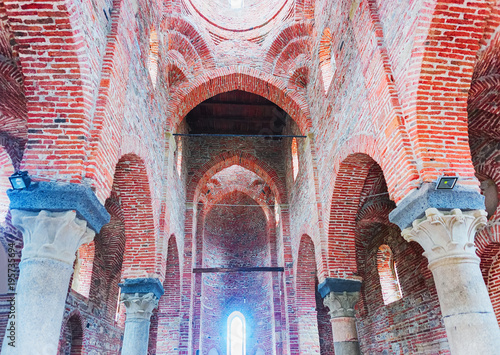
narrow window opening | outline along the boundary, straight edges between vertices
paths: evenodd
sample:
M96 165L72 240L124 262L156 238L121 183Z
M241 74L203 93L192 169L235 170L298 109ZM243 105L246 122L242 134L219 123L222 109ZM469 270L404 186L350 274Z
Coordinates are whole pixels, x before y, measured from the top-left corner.
M333 75L336 69L336 65L335 60L332 53L332 37L331 32L329 28L325 28L322 36L320 41L319 52L319 63L322 75L325 94L327 94L333 79Z
M180 137L178 138L177 147L177 158L176 165L178 176L181 177L182 169L182 156L183 152L182 141Z
M230 4L232 9L241 9L243 6L243 0L230 0Z
M280 207L276 198L275 199L274 206L275 220L276 226L278 226L280 219Z
M157 32L152 29L150 37L150 51L148 63L148 68L154 89L156 87L158 67L159 47Z
M293 138L292 141L291 151L292 153L292 166L294 181L296 180L298 174L299 168L298 151L298 147L297 143L296 138Z
M393 254L389 246L385 245L381 245L377 253L377 265L380 281L384 303L386 305L394 302L402 298L402 297L396 264L393 257Z
M114 320L116 324L119 320L120 316L120 311L121 293L121 288L119 288L117 301L115 309L115 315Z
M228 328L228 334L227 338L228 346L228 355L246 355L245 346L246 348L246 327L244 315L239 312L235 311L228 318L227 324Z

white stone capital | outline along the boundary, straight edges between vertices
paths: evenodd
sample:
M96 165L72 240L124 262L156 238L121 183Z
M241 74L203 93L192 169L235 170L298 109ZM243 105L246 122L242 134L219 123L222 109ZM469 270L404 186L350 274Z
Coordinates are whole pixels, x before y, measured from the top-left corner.
M121 293L121 302L125 305L126 309L126 317L127 321L134 319L141 319L149 321L153 310L157 307L159 299L152 292L150 293L142 294L138 293L132 294Z
M15 209L11 211L12 215L12 224L22 231L24 246L22 252L22 261L33 258L47 258L64 262L72 266L75 259L75 254L80 246L93 240L95 233L93 230L87 227L87 222L77 217L76 212L72 210L61 212L52 212L44 210L37 212L33 212Z
M448 212L439 211L435 208L430 208L425 211L426 216L413 222L413 227L403 230L402 235L408 241L414 241L418 243L423 247L424 251L423 255L428 258L430 269L442 263L476 262L479 263L479 259L476 254L476 248L474 244L474 238L477 230L485 226L487 222L485 210L477 210L464 212L459 209L454 209Z
M355 312L354 308L359 299L359 292L331 292L323 298L323 302L329 309L329 314L331 318L346 317L354 317Z

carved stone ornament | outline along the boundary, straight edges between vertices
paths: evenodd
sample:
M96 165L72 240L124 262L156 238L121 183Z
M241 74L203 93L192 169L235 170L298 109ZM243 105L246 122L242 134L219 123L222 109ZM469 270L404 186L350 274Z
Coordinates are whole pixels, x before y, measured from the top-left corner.
M87 227L87 222L76 217L76 212L72 210L63 212L52 212L44 210L38 212L34 212L15 209L11 211L12 215L12 222L18 229L22 231L24 246L22 252L22 260L26 260L32 258L47 258L64 262L72 266L75 259L75 253L81 245L92 241L95 235L94 231Z
M402 233L403 237L408 241L414 241L419 243L423 247L424 251L423 255L427 257L429 261L429 268L436 265L437 262L452 258L458 261L462 259L473 260L479 262L479 259L476 254L476 248L474 242L474 238L477 230L485 226L487 222L486 215L488 214L483 210L477 210L464 212L459 209L454 209L449 212L440 211L434 208L430 208L425 211L426 217L421 219L415 220L412 228L406 228Z
M121 293L121 301L126 308L126 314L127 320L136 319L143 319L149 321L153 310L157 307L159 299L152 293L142 294L138 293L132 294L127 294Z
M360 293L358 292L345 292L331 292L323 298L323 302L329 309L329 314L331 318L344 317L354 317L355 312L354 308L359 299Z

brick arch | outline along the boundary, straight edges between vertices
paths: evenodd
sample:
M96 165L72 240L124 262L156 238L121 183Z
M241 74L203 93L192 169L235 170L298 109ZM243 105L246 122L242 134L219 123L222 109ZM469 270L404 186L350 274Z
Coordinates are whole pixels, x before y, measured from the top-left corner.
M204 204L207 207L203 209L205 215L221 200L225 198L229 194L236 192L240 192L246 195L250 198L256 202L256 204L260 205L268 221L272 221L273 214L271 211L270 207L266 202L266 200L262 198L253 191L251 189L240 186L229 186L218 192L217 196L207 200Z
M188 65L181 54L174 50L170 50L167 55L167 57L165 60L165 72L167 84L170 89L176 88L176 86L192 77L192 74L190 73Z
M476 185L477 181L474 177L474 169L472 165L468 146L462 142L468 142L467 119L467 99L477 52L490 11L489 6L482 1L468 2L462 0L451 3L445 0L426 2L422 13L427 12L431 15L421 16L418 27L426 31L421 40L415 40L414 48L424 48L422 55L413 56L410 67L415 68L418 85L410 94L408 115L406 121L406 126L414 148L414 154L421 165L420 172L421 179L425 182L435 181L437 177L445 173L457 173L466 180L461 179L460 184ZM451 165L448 162L453 160L457 153L463 156L462 162ZM434 129L431 138L433 142L442 141L432 145L428 142L429 128ZM441 148L445 148L438 154L432 153ZM469 17L463 21L463 16ZM449 141L458 143L452 145Z
M383 199L384 200L377 200L372 203L370 202L365 203L359 210L356 217L356 224L361 225L376 223L391 225L392 223L390 222L388 217L390 212L395 208L395 204L392 201Z
M295 62L293 66L290 70L288 74L289 79L288 84L291 88L305 89L309 83L310 70L308 66Z
M211 178L211 177L224 169L234 165L238 165L254 173L263 179L266 184L270 187L279 204L280 203L286 203L287 197L285 184L270 166L264 162L259 160L254 156L248 153L231 151L233 152L225 152L215 157L210 161L203 165L193 176L187 186L186 201L194 202L198 201L201 190Z
M157 274L156 265L156 238L159 228L157 221L153 216L153 209L148 176L146 167L143 160L138 156L134 154L127 154L120 159L116 167L114 180L116 187L116 191L120 200L124 218L126 241L122 269L122 279L142 277L153 277Z
M62 353L67 354L66 350L71 350L70 355L84 355L84 346L83 342L84 336L84 322L82 316L78 310L73 310L64 321L61 328L61 332L58 349L58 353ZM68 347L68 340L70 343Z
M297 257L295 281L298 331L299 344L300 354L320 354L319 337L316 309L316 284L317 274L315 248L313 241L308 235L303 235L300 240Z
M270 73L273 72L276 63L278 59L290 42L291 42L299 38L305 38L310 37L313 32L313 23L310 21L302 21L285 26L264 51L266 54L263 64L263 71Z
M285 82L271 75L252 68L237 66L230 66L207 72L198 76L189 82L182 83L172 95L171 100L172 104L169 108L170 118L170 125L174 131L176 130L182 119L195 107L202 102L218 94L236 90L240 90L248 92L264 97L277 105L287 112L290 116L297 124L302 134L306 134L311 127L309 108L305 97L299 92L288 89Z
M296 18L313 19L314 19L315 7L315 0L296 0L295 9L295 14Z
M480 263L480 267L484 281L488 289L489 294L497 320L500 322L500 239L500 225L497 223L492 223L482 230L476 235L475 242L477 249L477 253L481 260Z
M180 54L186 63L189 73L196 74L200 74L204 70L203 65L204 64L202 59L197 52L195 47L190 40L189 37L179 32L169 31L168 34L168 45L169 51L167 52L167 56L170 51L175 51Z
M500 187L500 169L498 168L498 164L496 160L500 157L500 154L494 154L485 161L475 165L476 172L481 175L488 177L494 181L498 190ZM500 203L494 214L492 220L498 220L500 215ZM486 229L490 227L487 225ZM471 153L474 155L474 152ZM499 195L500 197L500 190Z
M89 253L93 259L89 261L92 274L89 296L90 300L97 304L103 305L103 316L107 319L111 321L115 318L116 314L119 291L118 283L120 282L121 278L126 243L125 222L125 218L118 194L113 190L110 196L105 203L105 207L111 216L109 223L103 226L100 232L94 239L92 244L94 247L94 253Z
M273 75L280 76L286 75L289 71L289 68L294 66L293 64L299 56L307 58L304 65L311 66L311 60L310 56L311 48L311 38L308 36L293 38L282 50L274 61L273 70Z
M180 322L179 324L181 293L181 277L180 262L176 236L173 233L168 240L167 257L165 268L165 278L163 282L163 286L165 293L160 299L157 310L155 310L150 329L150 336L149 349L151 354L156 353L162 354L175 352L178 347L180 338Z
M164 17L160 27L163 32L176 32L183 35L192 45L193 49L196 51L197 55L200 59L202 64L205 69L210 70L215 69L215 60L211 52L210 43L206 42L205 38L211 38L207 35L202 35L198 29L184 18L174 16ZM174 44L169 43L168 50L177 48Z
M500 88L500 74L491 74L474 80L469 91L468 104L468 120L469 136L476 135L486 134L491 137L498 137L498 117L500 114L500 110L495 105L497 94Z
M20 68L17 65L14 59L4 59L0 63L0 130L2 134L5 134L19 140L26 140L27 136L27 111L25 94L24 89L24 78Z
M356 219L358 215L361 198L361 194L370 169L377 162L368 155L361 153L353 153L342 160L337 170L334 187L330 204L330 216L328 226L328 269L331 277L340 278L354 279L357 272L356 253L355 243L356 241Z

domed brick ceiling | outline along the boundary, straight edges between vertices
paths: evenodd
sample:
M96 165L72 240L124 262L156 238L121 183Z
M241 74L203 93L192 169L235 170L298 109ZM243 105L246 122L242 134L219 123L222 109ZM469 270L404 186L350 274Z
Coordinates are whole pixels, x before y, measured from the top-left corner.
M270 0L266 1L258 0L229 0L184 0L185 5L189 8L194 16L203 19L202 24L220 41L227 39L252 40L257 41L264 35L269 32L275 23L280 23L291 15L293 8L293 0ZM242 6L234 8L233 6L239 6L238 2Z

